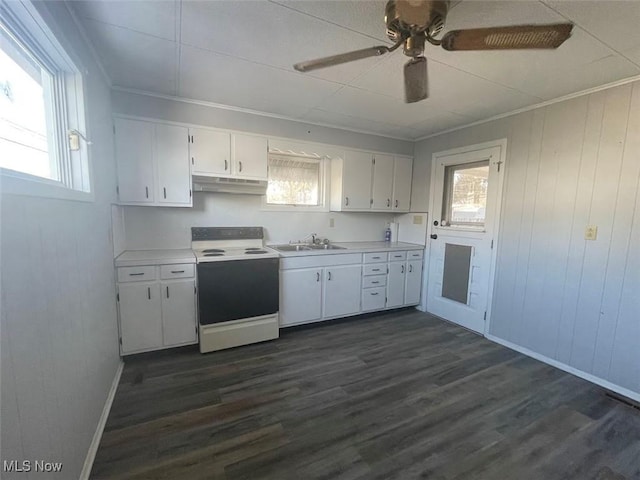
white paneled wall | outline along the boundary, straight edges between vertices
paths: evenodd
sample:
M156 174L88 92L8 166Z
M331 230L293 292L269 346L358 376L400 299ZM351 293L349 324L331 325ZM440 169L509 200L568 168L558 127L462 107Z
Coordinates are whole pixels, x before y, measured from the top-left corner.
M111 204L115 199L115 165L113 159L110 94L62 2L51 2L46 5L38 4L37 8L51 15L64 35L62 42L68 47L70 42L88 70L85 86L88 121L87 129L93 143L91 148L95 201L70 201L24 195L1 194L1 226L0 239L2 307L1 328L1 460L39 460L63 462L63 470L59 475L36 473L1 473L3 479L59 478L78 479L120 361L118 347L111 232Z
M416 163L430 164L432 152L505 137L508 141L505 186L490 334L494 336L632 392L640 392L640 88L640 81L425 140L416 144ZM426 205L428 190L423 185L429 178L414 178L414 203ZM584 240L586 225L598 226L598 238L594 241Z

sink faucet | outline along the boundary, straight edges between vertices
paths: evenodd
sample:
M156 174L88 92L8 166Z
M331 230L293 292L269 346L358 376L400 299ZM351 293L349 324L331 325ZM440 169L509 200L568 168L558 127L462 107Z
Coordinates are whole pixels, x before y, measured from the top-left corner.
M306 242L307 240L311 239L311 243L314 244L316 243L316 233L311 233L305 237L301 242L302 243Z

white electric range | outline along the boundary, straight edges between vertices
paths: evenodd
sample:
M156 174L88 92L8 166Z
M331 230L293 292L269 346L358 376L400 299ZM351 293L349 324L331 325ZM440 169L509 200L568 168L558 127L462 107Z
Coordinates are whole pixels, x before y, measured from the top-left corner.
M278 338L279 334L278 312L279 306L279 253L263 245L264 231L262 227L192 227L192 249L196 257L198 292L198 313L200 340L200 349L202 353Z

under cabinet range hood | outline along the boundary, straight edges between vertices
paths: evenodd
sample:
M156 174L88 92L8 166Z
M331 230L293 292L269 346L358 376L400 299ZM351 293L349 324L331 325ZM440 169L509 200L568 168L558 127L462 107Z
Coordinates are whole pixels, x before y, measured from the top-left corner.
M193 175L193 188L194 192L213 192L243 194L265 195L267 188L267 181L261 180L253 180L243 179Z

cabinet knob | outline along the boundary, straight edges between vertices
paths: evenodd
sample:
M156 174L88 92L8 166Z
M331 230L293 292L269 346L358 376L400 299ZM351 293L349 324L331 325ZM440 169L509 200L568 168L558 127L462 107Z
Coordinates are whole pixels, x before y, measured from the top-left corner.
M225 158L224 163L224 170L226 171L228 168L228 162Z
M145 192L146 198L149 198L149 191L148 186L145 186Z
M430 238L435 240L436 238L437 240L438 236L437 234L432 234L431 233Z
M387 198L387 207L390 207L390 203L391 203L389 198L388 200Z
M239 172L242 172L242 161L240 161L238 162L239 166Z
M165 200L167 198L166 187L163 187L163 194Z
M349 197L347 197L349 196L345 197L345 205L348 206L349 204Z
M317 280L318 283L320 280L320 272L316 272Z
M151 294L150 287L148 287L148 298L150 301L151 297Z
M166 294L168 300L169 297L169 286L166 286Z
M331 272L329 270L328 274L328 278L327 276L328 281L331 281Z
M397 199L395 201L395 208L398 208L399 203Z

